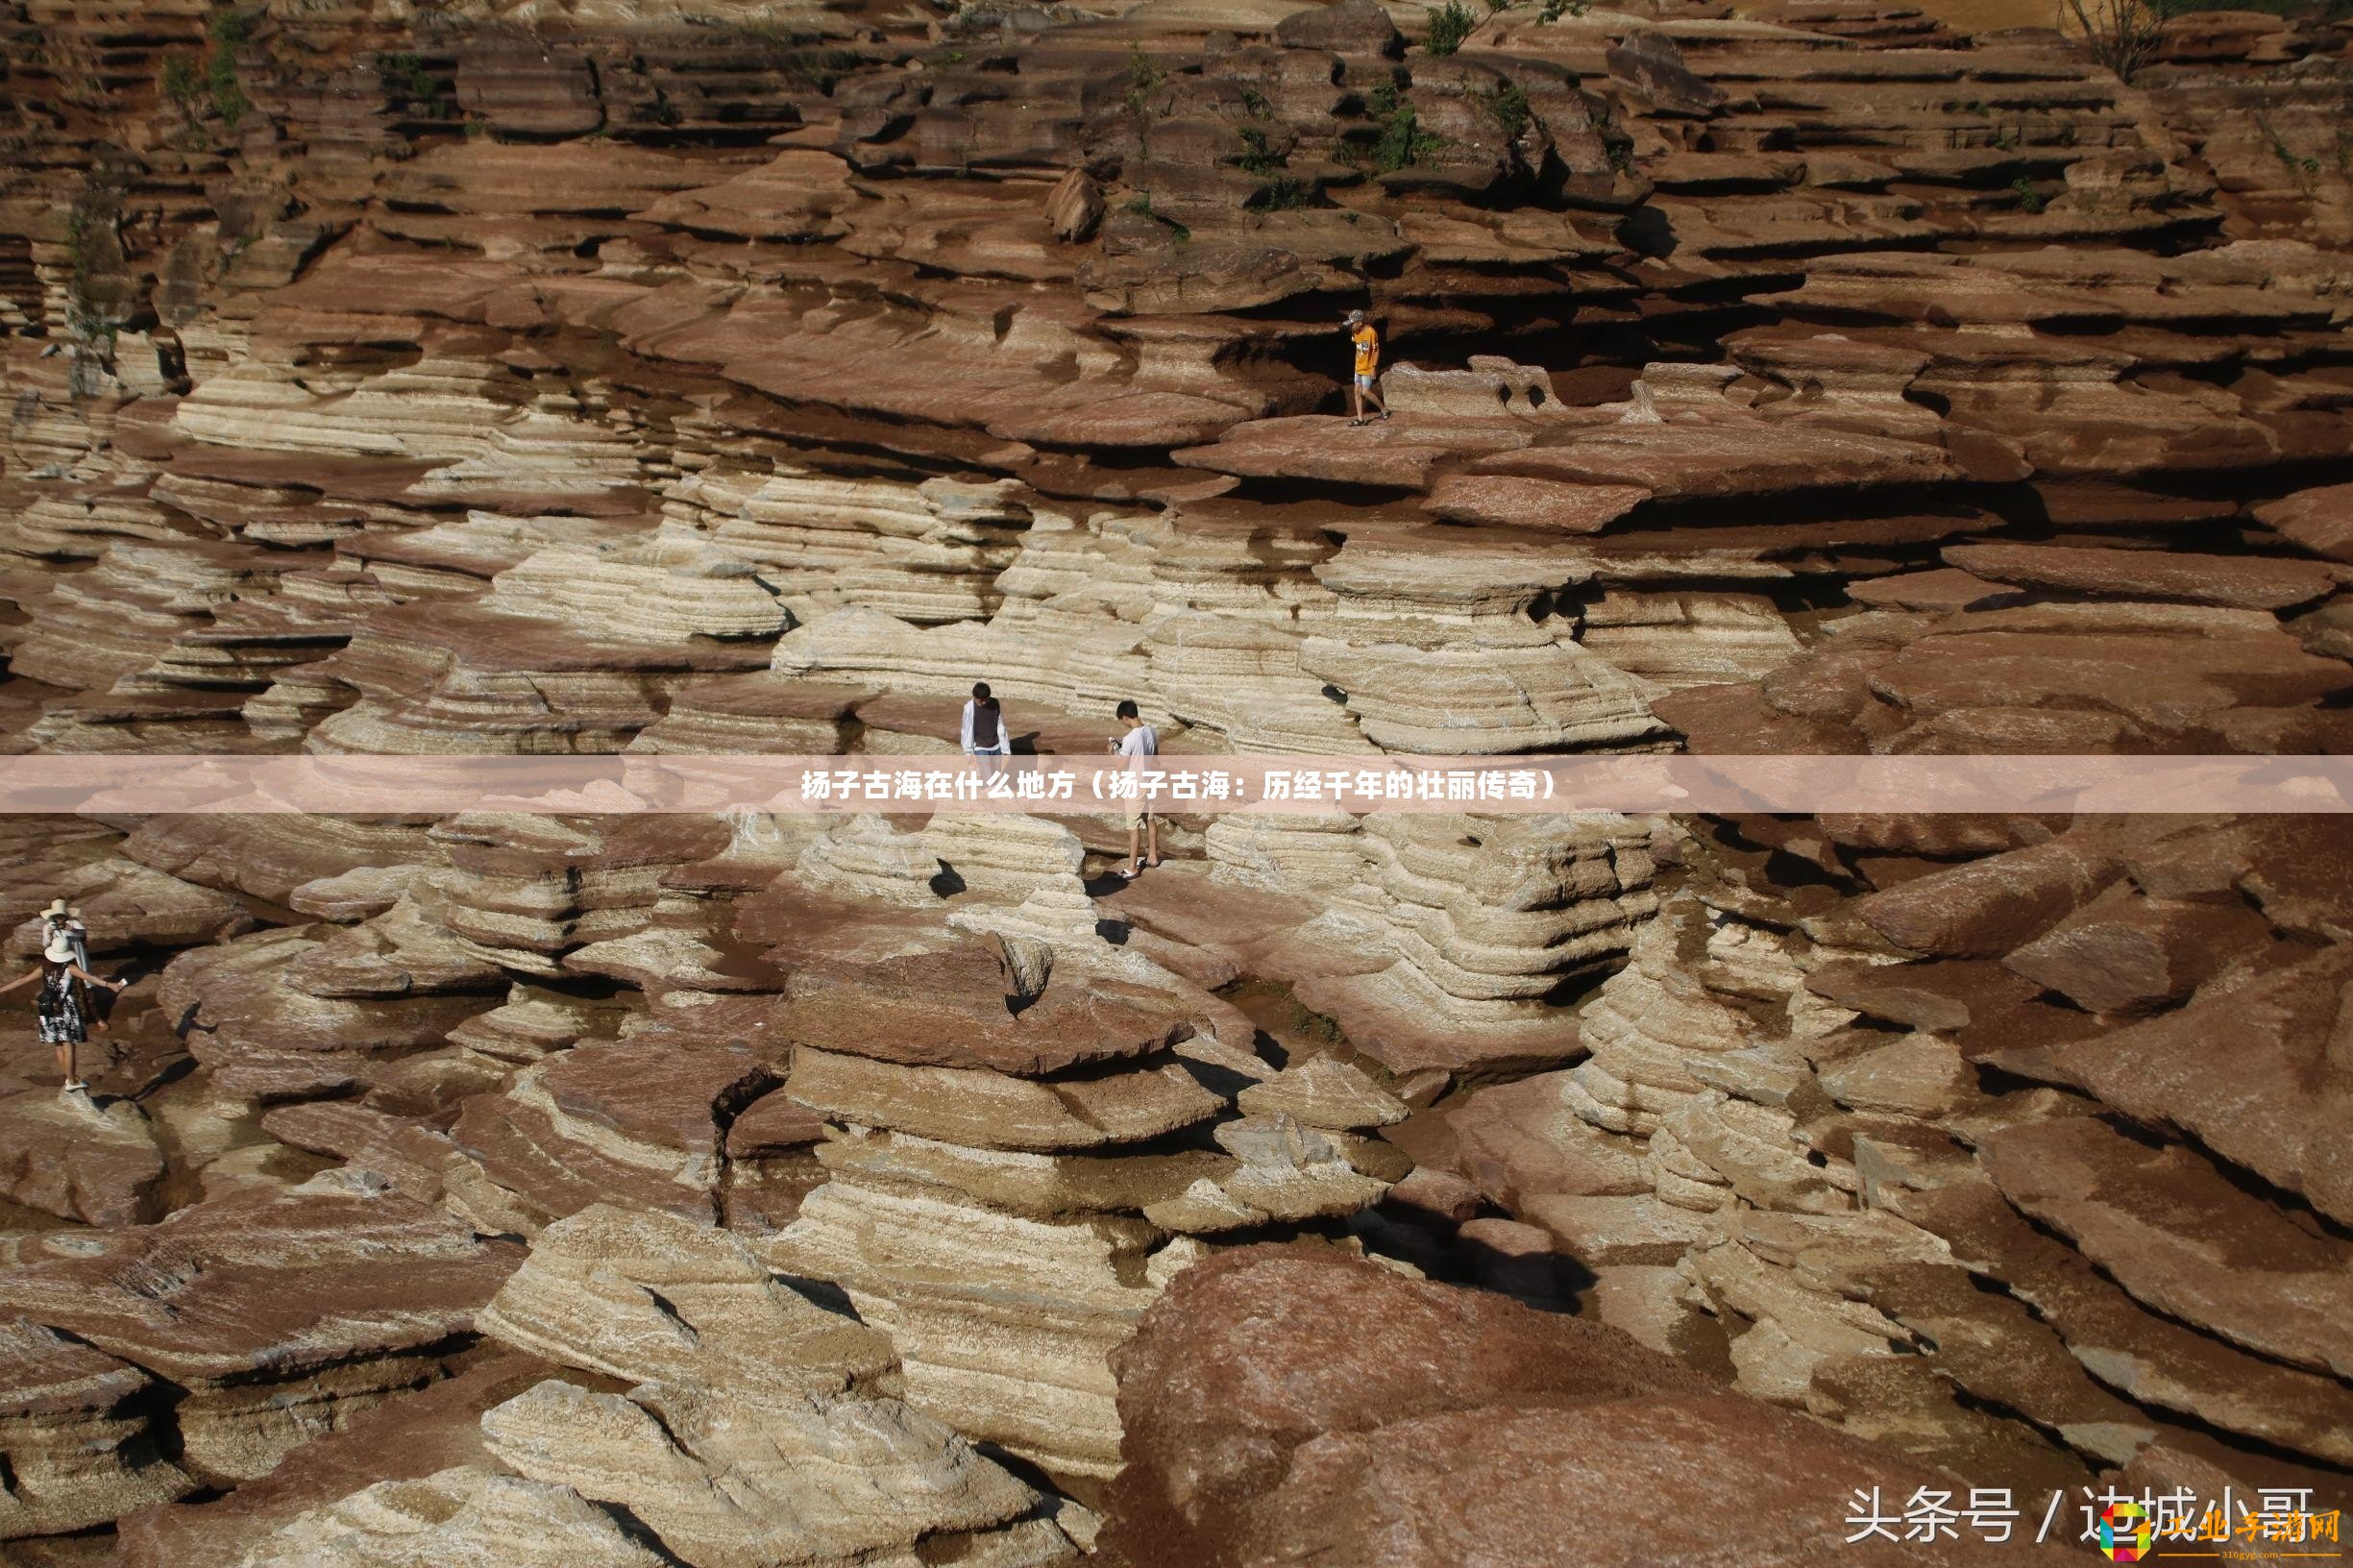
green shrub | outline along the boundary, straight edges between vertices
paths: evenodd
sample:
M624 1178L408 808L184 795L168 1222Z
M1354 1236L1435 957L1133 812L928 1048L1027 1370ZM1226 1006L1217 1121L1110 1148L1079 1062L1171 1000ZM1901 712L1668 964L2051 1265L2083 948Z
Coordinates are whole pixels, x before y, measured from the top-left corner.
M1169 231L1173 239L1179 243L1189 242L1191 236L1189 229L1174 219L1159 214L1153 210L1151 194L1147 191L1135 194L1126 205L1127 211L1152 220L1162 225Z
M1259 204L1263 210L1290 210L1307 207L1307 189L1298 180L1288 175L1282 175L1273 179L1264 189Z
M2027 177L2022 175L2012 182L2010 188L2016 196L2021 208L2029 213L2041 213L2047 204L2046 199Z
M380 78L388 84L422 113L434 118L448 117L449 108L442 98L439 84L419 55L402 52L380 56L378 62Z
M1129 85L1124 95L1124 100L1130 110L1142 111L1153 93L1165 82L1165 72L1144 54L1140 42L1131 42L1128 64Z
M193 60L186 55L173 54L164 58L159 79L159 88L166 97L184 110L193 112L201 91L200 74Z
M1430 15L1423 47L1431 56L1441 57L1456 53L1477 25L1477 17L1458 0L1446 0L1446 4Z
M1245 150L1236 160L1238 166L1245 172L1261 178L1271 176L1285 161L1272 151L1266 134L1259 128L1244 126L1238 131Z
M1507 83L1496 88L1472 93L1471 97L1499 126L1507 141L1516 142L1532 124L1532 114L1524 90L1518 83Z
M252 106L237 78L234 57L229 47L215 48L208 63L207 80L212 107L228 126L233 129Z
M804 49L789 51L779 58L778 68L788 79L828 94L837 83L865 64L867 58L852 49ZM965 57L961 51L950 51L946 63L959 63Z
M1399 94L1393 83L1385 83L1373 93L1369 106L1381 132L1372 152L1372 164L1382 172L1396 172L1436 154L1445 144L1443 137L1419 130L1416 112L1410 101Z

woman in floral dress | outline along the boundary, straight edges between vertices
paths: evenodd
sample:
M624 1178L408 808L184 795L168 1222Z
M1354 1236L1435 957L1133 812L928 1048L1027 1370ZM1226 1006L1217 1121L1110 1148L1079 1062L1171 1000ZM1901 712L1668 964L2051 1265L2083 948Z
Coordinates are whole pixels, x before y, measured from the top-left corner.
M0 995L37 981L35 1003L40 1041L56 1047L58 1064L64 1082L60 1095L68 1100L87 1101L87 1086L78 1075L77 1049L87 1041L91 1018L85 986L102 986L118 993L126 983L98 979L79 962L80 944L61 904L53 904L46 917L42 954L37 968L0 987Z

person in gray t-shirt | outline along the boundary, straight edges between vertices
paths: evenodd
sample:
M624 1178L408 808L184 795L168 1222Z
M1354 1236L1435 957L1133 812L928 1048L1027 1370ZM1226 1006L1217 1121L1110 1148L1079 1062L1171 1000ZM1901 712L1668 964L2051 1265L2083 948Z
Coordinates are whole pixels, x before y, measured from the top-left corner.
M1131 802L1125 819L1129 835L1128 859L1118 874L1124 879L1131 879L1148 865L1156 868L1161 864L1157 841L1157 818L1147 810L1147 803L1140 793ZM1158 755L1156 729L1141 721L1137 702L1124 698L1116 705L1115 716L1124 725L1124 733L1109 741L1110 750L1130 759L1127 765L1130 774L1141 774L1144 758ZM1148 861L1142 852L1148 848Z

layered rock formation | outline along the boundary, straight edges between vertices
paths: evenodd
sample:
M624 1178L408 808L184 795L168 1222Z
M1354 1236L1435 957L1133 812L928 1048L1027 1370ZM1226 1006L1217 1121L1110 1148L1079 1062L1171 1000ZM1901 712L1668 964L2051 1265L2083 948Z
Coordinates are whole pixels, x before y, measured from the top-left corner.
M1115 701L1136 699L1171 754L2341 752L2352 671L2345 26L2241 12L2175 16L2127 84L2064 38L1847 0L1606 9L1397 6L1047 8L55 4L0 7L1 738L12 752L841 753L940 766L973 680L993 682L1018 753L1099 755ZM2328 1495L2352 1466L2341 1029L2346 839L2332 820L2091 819L2056 800L2040 816L1634 820L1609 814L1171 815L1161 868L1114 883L1125 832L1104 816L596 816L12 818L0 830L0 921L21 959L52 896L80 905L101 968L134 981L83 1058L96 1104L61 1103L26 1023L0 1029L0 1535L41 1563L1057 1563L1091 1545L1100 1500L1130 1560L1604 1560L1640 1535L1562 1497L1669 1511L1694 1553L1749 1531L1756 1561L1828 1561L1847 1487L2300 1484ZM1339 418L1347 307L1383 326L1386 422ZM1593 1315L1684 1365L1501 1300ZM1532 1534L1463 1507L1511 1494ZM1306 1236L1325 1253L1223 1255Z
M786 1096L825 1118L827 1137L815 1152L827 1176L763 1255L787 1274L830 1282L898 1347L910 1403L1061 1474L1110 1475L1118 1465L1120 1433L1106 1359L1170 1277L1201 1255L1208 1240L1343 1218L1373 1204L1409 1164L1396 1150L1355 1134L1404 1117L1406 1108L1351 1066L1324 1056L1271 1073L1251 1052L1252 1023L1193 982L1098 935L1086 899L1066 871L1017 906L959 911L944 928L912 912L864 919L801 904L765 912L796 933L780 1030L796 1042ZM782 883L763 897L783 904Z
M2294 894L2342 860L2347 837L2325 819L2219 823L2159 818L2046 822L1866 819L1721 822L1688 845L1688 881L1583 1016L1586 1063L1471 1098L1450 1117L1464 1175L1598 1275L1600 1311L1662 1348L1722 1333L1737 1385L1967 1473L2005 1473L2039 1484L2176 1454L2251 1480L2329 1477L2345 1463L2345 1371L2297 1324L2331 1315L2345 1257L2327 1041L2339 1009L2335 919Z

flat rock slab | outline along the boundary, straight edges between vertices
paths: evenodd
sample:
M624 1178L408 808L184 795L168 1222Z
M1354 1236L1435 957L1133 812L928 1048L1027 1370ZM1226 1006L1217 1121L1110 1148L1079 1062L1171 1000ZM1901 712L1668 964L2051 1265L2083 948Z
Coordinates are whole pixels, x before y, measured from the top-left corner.
M1549 1234L1559 1250L1591 1268L1624 1264L1672 1265L1708 1234L1706 1216L1664 1203L1653 1196L1582 1196L1563 1194L1537 1194L1523 1200L1522 1213Z
M2177 1131L2275 1186L2302 1195L2331 1219L2353 1224L2353 1164L2343 1157L2344 1129L2353 1123L2353 1077L2329 1045L2341 1018L2343 987L2353 976L2353 949L2341 946L2218 992L2209 992L2183 1008L2139 1024L2045 1047L1988 1056L1993 1065L2078 1088L2148 1126Z
M2207 1329L2237 1345L2298 1365L2353 1378L2353 1245L2320 1236L2231 1181L2223 1172L2184 1145L2152 1147L2092 1116L2005 1128L1978 1141L1978 1156L2008 1198L2029 1215L2068 1235L2086 1257L2147 1307Z
M2353 562L2353 483L2304 491L2254 508L2254 516L2289 539L2317 554L2339 562Z
M1169 454L1180 465L1245 478L1311 479L1341 484L1419 491L1428 487L1436 465L1458 454L1522 443L1527 437L1512 429L1512 421L1483 421L1473 429L1425 420L1394 419L1358 428L1338 416L1303 416L1257 421L1228 429L1214 444L1183 449Z
M666 1046L619 1042L607 1045L584 1045L551 1059L544 1067L541 1081L551 1103L567 1116L608 1131L620 1141L696 1156L709 1156L719 1146L718 1109L723 1100L746 1099L775 1080L775 1074L748 1051L724 1048L679 1050Z
M438 1202L442 1192L442 1165L454 1147L448 1136L420 1122L346 1101L305 1103L275 1108L262 1115L261 1130L283 1144L344 1161L349 1165L383 1176L397 1191L428 1203Z
M1849 588L1849 597L1857 603L1920 610L1956 610L1973 608L1998 602L2016 590L1954 567L1867 579Z
M2006 1202L1990 1183L1966 1183L1903 1197L1899 1212L1949 1244L1954 1258L1973 1272L1998 1281L2061 1336L2071 1354L2101 1384L2128 1400L2341 1465L2353 1459L2353 1392L2343 1382L2243 1352L2214 1336L2145 1309L2065 1241L2039 1230Z
M2118 887L2002 961L2016 975L2063 995L2088 1012L2115 1015L2145 1013L2187 999L2196 988L2230 966L2256 957L2274 945L2274 931L2259 913L2243 904L2146 898Z
M1544 1194L1629 1197L1651 1192L1653 1182L1632 1141L1608 1135L1581 1118L1561 1096L1572 1076L1566 1070L1535 1074L1512 1083L1483 1088L1444 1115L1457 1141L1458 1169L1491 1200L1517 1213L1528 1200Z
M1952 1032L1966 1029L1979 1013L1992 1017L2035 994L2035 984L1990 962L1964 960L1880 965L1850 960L1822 965L1807 973L1804 984L1811 992L1868 1017L1923 1030Z
M101 1094L89 1108L63 1099L55 1087L0 1078L0 1197L64 1218L100 1226L129 1226L157 1216L166 1163L144 1115L132 1102Z
M1998 956L2034 938L2093 897L2123 871L2120 860L2111 852L2079 842L2053 842L1981 859L1866 895L1855 903L1855 914L1887 940L1920 953L1949 957Z
M1132 1059L1169 1048L1191 1035L1191 1025L1172 993L1107 975L1044 973L1040 994L1020 994L1028 982L994 941L980 939L870 962L829 962L820 954L797 967L788 984L782 1024L795 1043L905 1065L973 1068L1038 1078L1078 1066Z
M1418 994L1431 989L1416 976L1400 975L1405 966L1393 964L1374 972L1314 975L1299 979L1293 990L1300 1003L1337 1021L1351 1045L1398 1076L1434 1069L1465 1076L1501 1075L1563 1066L1584 1053L1574 1017L1532 1007L1523 1011L1499 1007L1467 1019L1448 1017L1423 1002Z
M423 1349L471 1331L474 1311L488 1300L523 1255L512 1243L481 1239L444 1211L406 1198L244 1188L188 1207L158 1224L96 1235L48 1235L0 1280L0 1312L21 1313L184 1384L251 1377L282 1378L354 1360Z
M1208 1118L1225 1103L1182 1067L1142 1059L1131 1069L1099 1076L1036 1082L975 1069L898 1066L806 1047L797 1052L787 1090L795 1100L836 1120L883 1127L973 1147L1044 1151L1081 1149L1151 1139Z
M1949 546L1942 553L1949 565L1996 581L2096 595L2165 600L2240 608L2279 610L2320 598L2337 587L2337 574L2321 562L2260 557L2187 554L2170 551L2076 548L2053 545L1990 543Z
M211 1502L147 1508L124 1518L117 1527L118 1568L179 1568L185 1563L237 1563L247 1549L301 1513L376 1482L424 1477L450 1466L486 1462L479 1428L480 1413L548 1376L548 1363L515 1353L498 1353L442 1383L358 1414L341 1431L293 1451L273 1473Z
M1495 525L1579 535L1597 533L1649 499L1651 491L1641 486L1590 484L1510 475L1448 474L1439 477L1431 488L1428 505L1434 514L1450 522Z
M1932 482L1953 477L1955 469L1940 447L1788 420L1732 420L1718 423L1609 425L1575 432L1552 443L1482 459L1472 466L1476 474L1523 476L1570 483L1646 489L1661 500L1769 494L1820 489L1852 489L1887 484Z

